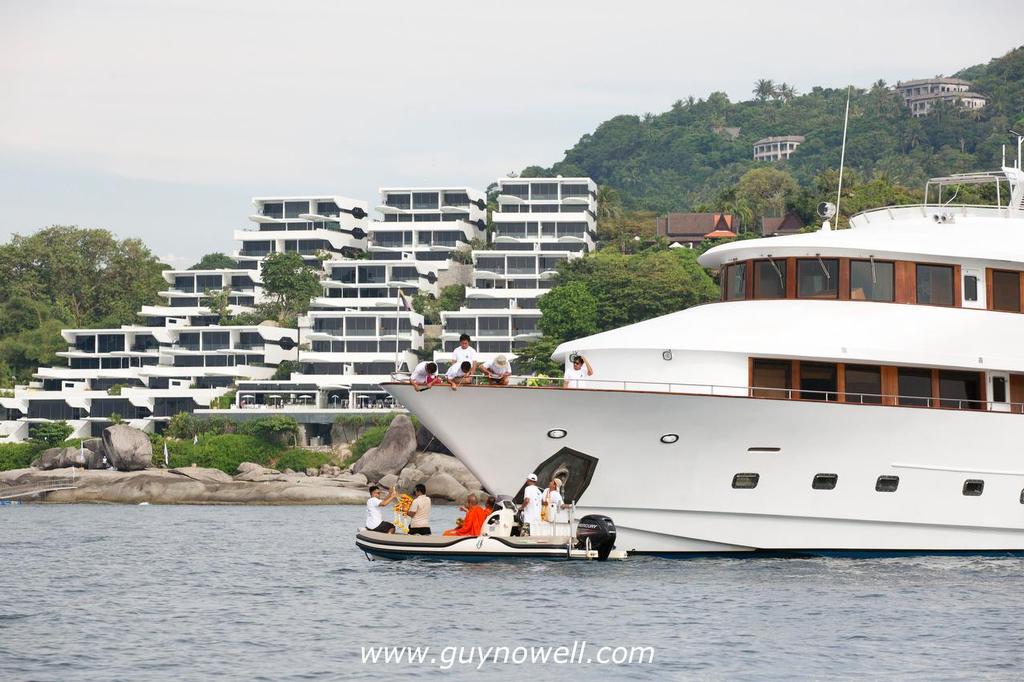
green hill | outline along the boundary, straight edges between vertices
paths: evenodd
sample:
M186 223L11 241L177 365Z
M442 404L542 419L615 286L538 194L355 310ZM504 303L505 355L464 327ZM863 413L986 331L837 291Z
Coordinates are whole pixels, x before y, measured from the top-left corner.
M617 115L586 135L551 168L529 167L522 172L526 177L546 174L585 175L620 191L626 209L658 211L685 210L721 201L721 191L734 186L745 171L768 164L751 160L753 143L762 137L800 134L807 138L790 160L771 164L791 174L806 192L812 190L825 170L838 168L846 88L816 88L799 95L787 86L759 80L752 101L734 102L718 91L703 99L679 100L664 114ZM862 178L878 176L918 191L928 177L964 171L996 168L1000 159L1000 145L1009 142L1008 128L1024 129L1024 46L984 65L972 66L954 75L973 81L973 89L989 97L989 105L978 111L965 111L951 105L939 106L926 118L913 119L899 96L881 80L868 89L853 88L846 165ZM728 128L740 130L734 139Z

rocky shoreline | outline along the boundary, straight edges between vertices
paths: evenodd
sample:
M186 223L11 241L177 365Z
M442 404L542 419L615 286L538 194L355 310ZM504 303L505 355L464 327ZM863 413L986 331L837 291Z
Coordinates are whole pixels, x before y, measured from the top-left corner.
M194 466L169 469L138 466L141 456L134 459L135 470L87 468L92 462L76 462L83 455L79 449L59 448L29 468L0 472L0 498L6 488L44 484L56 478L65 479L74 476L74 487L15 498L30 503L190 504L199 505L296 505L363 504L368 497L368 487L371 482L411 493L415 484L424 483L430 497L439 502L463 502L468 493L485 494L479 481L455 458L447 454L419 449L417 431L408 416L400 415L393 420L379 447L370 449L347 470L328 464L304 472L278 471L250 462L243 462L234 476L217 469ZM98 451L112 459L119 448L111 443ZM96 457L85 447L86 459ZM116 460L127 465L128 457ZM117 434L126 439L130 434Z

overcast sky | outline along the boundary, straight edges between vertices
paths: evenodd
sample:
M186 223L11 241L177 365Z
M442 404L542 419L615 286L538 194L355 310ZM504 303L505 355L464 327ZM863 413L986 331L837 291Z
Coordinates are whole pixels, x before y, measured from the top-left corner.
M764 77L793 84L802 92L815 85L839 87L950 73L1002 54L1023 42L1024 2L771 2L588 2L476 1L419 2L159 0L0 0L0 240L54 223L109 228L120 235L141 237L165 262L186 267L206 251L232 251L232 230L247 225L251 196L317 193L341 194L376 202L380 186L452 184L483 188L496 177L531 164L551 165L583 135L614 114L665 111L674 100L724 89L733 100L749 99L753 80Z

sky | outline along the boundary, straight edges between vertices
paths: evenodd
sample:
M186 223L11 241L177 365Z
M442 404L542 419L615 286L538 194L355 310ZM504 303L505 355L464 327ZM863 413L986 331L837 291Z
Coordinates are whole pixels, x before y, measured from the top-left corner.
M207 252L233 250L232 231L247 227L253 196L336 194L377 202L379 187L455 185L483 189L494 179L532 164L551 165L584 134L617 114L665 111L676 100L723 90L734 100L749 99L756 78L792 83L798 91L947 74L1000 55L1023 43L1024 3L1018 0L842 3L800 2L562 2L454 0L438 3L385 1L281 0L0 0L0 203L0 242L54 223L108 228L121 237L141 237L163 261L185 268Z

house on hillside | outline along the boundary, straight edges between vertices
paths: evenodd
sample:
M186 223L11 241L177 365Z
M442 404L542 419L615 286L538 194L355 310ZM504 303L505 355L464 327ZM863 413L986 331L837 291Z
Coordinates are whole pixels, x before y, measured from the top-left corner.
M737 227L734 215L726 213L671 213L657 218L656 231L658 236L666 238L670 243L692 248L705 239L731 238L736 236L735 228Z
M966 109L974 110L983 108L988 100L983 96L970 90L972 83L963 79L937 77L930 79L922 79L896 83L895 89L903 98L913 117L920 117L927 116L936 102L941 101L949 102Z
M798 135L789 135L763 138L755 142L753 146L753 160L773 161L789 159L799 145L805 141L805 137Z
M793 234L801 231L805 226L804 222L798 214L794 212L790 212L785 215L780 217L764 217L761 221L761 232L763 236L769 236Z

